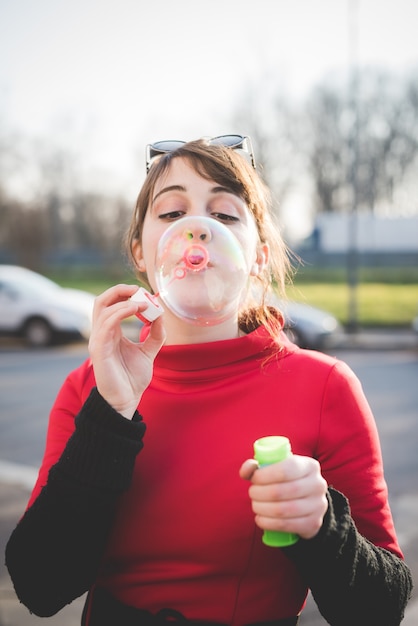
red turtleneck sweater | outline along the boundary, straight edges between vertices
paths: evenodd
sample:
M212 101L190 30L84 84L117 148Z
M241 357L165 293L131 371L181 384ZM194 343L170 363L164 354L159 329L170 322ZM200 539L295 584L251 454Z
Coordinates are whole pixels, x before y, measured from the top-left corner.
M357 378L345 364L324 354L301 350L287 342L279 351L263 328L243 338L201 345L164 346L156 358L153 379L138 408L147 426L143 449L137 457L131 486L121 497L97 582L124 603L153 611L166 607L178 610L189 618L232 624L246 624L299 614L308 590L295 566L282 550L266 547L261 541L261 530L256 528L248 494L248 484L237 475L242 462L253 455L253 440L268 435L289 436L294 454L313 456L318 459L328 484L343 493L349 500L352 516L360 532L373 543L402 556L396 538L388 504L379 443L374 420ZM74 420L95 383L91 363L87 361L69 376L61 390L51 413L45 456L31 501L35 500L46 481L50 467L58 461L74 428Z

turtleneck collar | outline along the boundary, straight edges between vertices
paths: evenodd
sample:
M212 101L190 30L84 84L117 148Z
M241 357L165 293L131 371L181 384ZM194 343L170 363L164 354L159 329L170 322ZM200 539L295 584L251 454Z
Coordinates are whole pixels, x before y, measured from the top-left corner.
M260 327L254 331L241 337L227 340L198 344L176 345L163 346L156 358L154 364L154 376L175 377L176 373L185 372L219 376L223 368L259 357L261 362L275 353L275 358L282 358L298 348L290 343L285 334L281 333L278 344L274 341L264 327Z

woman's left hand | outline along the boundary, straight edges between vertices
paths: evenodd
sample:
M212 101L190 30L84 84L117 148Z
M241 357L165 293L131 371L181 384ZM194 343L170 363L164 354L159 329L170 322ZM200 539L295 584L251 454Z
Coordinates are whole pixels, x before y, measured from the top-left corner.
M92 330L89 343L89 350L95 375L97 389L104 399L118 412L129 419L133 416L143 393L150 383L152 376L154 360L165 340L165 331L161 317L157 319L151 324L148 336L143 342L137 343L131 341L123 335L121 324L123 320L146 308L146 304L133 301L129 298L137 291L138 286L121 284L110 288L96 298L94 308Z
M321 527L328 505L326 494L328 485L322 476L319 463L315 459L305 456L293 455L283 461L259 468L257 462L252 459L245 461L240 470L240 477L251 481L249 492L256 523L262 530L271 530L295 533L305 539L311 539L317 534Z

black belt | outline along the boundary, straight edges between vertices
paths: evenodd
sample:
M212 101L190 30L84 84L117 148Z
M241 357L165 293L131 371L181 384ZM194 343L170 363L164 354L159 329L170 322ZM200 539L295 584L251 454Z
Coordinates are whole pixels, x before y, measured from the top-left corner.
M146 610L140 609L123 604L113 597L106 590L99 588L95 588L88 600L84 610L82 622L82 626L161 626L186 624L189 626L227 626L223 624L203 621L191 621L184 617L181 613L171 609L162 609L158 613L154 614ZM287 618L265 622L260 622L247 626L297 626L298 622L298 617Z

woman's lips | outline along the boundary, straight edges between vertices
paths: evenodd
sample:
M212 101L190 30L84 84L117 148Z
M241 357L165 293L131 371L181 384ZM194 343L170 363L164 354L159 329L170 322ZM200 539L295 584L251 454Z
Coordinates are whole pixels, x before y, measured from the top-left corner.
M199 265L206 261L202 255L188 255L188 259L190 263L194 265Z
M183 260L187 268L195 270L200 270L206 268L209 262L209 254L207 250L204 246L198 245L193 245L188 248L185 252L183 256Z

